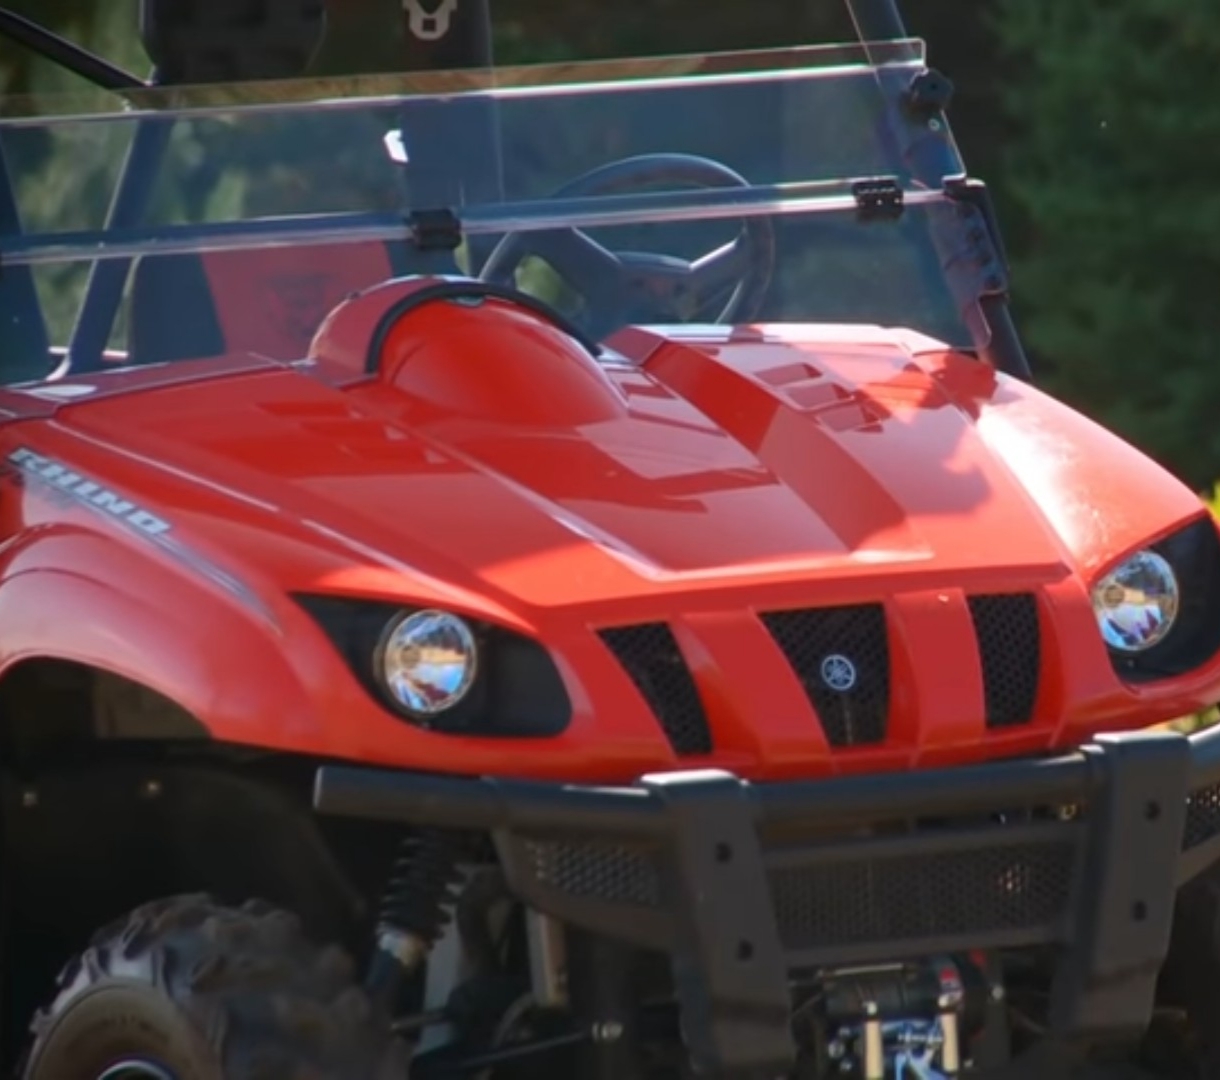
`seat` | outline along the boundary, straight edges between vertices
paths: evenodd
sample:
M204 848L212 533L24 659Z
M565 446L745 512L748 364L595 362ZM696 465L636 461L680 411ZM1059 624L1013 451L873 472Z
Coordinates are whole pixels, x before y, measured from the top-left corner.
M268 247L203 254L143 256L134 266L128 341L130 364L156 364L245 352L285 361L303 358L326 314L353 293L394 277L423 272L400 245L369 242L298 247Z

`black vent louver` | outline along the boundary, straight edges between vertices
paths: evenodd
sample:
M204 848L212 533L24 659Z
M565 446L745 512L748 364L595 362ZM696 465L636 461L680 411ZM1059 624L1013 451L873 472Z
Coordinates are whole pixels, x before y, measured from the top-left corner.
M1039 689L1041 673L1041 638L1037 599L1032 594L974 595L968 602L978 645L984 683L986 724L991 728L1018 726L1032 721Z
M598 632L601 638L614 654L647 702L663 728L675 752L682 756L709 754L713 748L710 728L697 687L671 629L662 622L607 629Z
M881 603L762 614L761 619L797 674L832 746L845 747L878 743L886 738L890 699L890 660L885 612Z

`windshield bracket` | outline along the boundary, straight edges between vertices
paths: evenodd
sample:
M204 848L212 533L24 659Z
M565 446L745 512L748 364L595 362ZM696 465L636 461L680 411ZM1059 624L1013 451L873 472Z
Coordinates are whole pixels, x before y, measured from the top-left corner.
M966 218L976 218L974 222L967 221L966 238L969 244L971 261L980 268L982 285L986 295L1007 295L1009 265L990 191L983 181L962 175L945 179L943 186L945 196L957 204L959 214Z
M414 245L421 251L427 252L444 251L453 251L460 247L464 238L463 228L459 218L450 208L414 210L408 215L407 222L412 231Z
M927 122L947 112L955 91L954 83L936 69L928 69L917 74L912 78L905 95L903 103L909 115L916 120Z
M904 212L904 194L897 180L891 177L878 177L858 180L852 183L852 194L855 200L857 209L857 219L862 222L899 220Z

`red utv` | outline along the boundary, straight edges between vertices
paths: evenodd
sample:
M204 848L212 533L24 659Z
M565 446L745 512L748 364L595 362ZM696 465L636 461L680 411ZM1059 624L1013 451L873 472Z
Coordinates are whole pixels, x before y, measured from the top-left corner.
M485 3L406 4L421 70L376 80L303 78L325 24L320 2L191 5L147 2L142 31L157 74L144 82L7 12L0 29L95 83L98 95L0 104L0 735L5 1053L21 1080L323 1080L797 1078L1219 1074L1220 733L1175 734L1162 723L1220 701L1220 534L1196 496L1123 441L1035 389L1006 306L1007 269L985 187L967 176L944 118L950 92L885 0L855 0L858 41L845 46L492 69Z

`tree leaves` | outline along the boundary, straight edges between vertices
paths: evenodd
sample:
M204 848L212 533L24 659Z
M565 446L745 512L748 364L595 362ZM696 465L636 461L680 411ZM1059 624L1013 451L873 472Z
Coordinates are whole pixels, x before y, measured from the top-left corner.
M1006 153L1003 181L1030 225L1031 234L1016 245L1014 285L1025 314L1024 327L1036 353L1054 362L1049 388L1122 433L1201 489L1220 473L1220 271L1220 190L1214 186L1214 161L1220 138L1220 102L1213 90L1220 50L1220 7L1201 5L1189 10L1166 0L1113 0L1104 4L1066 4L1058 0L999 0L996 23L1007 53L1020 61L1020 75L1007 89L1003 104L1020 131Z

